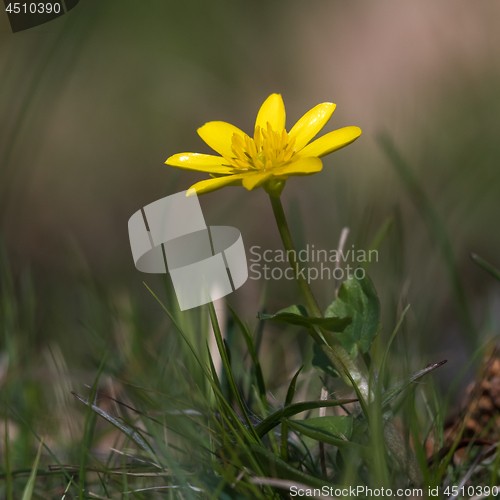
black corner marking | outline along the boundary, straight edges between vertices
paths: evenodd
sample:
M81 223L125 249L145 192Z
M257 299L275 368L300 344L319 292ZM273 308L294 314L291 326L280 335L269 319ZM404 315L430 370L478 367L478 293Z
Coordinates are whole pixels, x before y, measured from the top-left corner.
M79 3L79 0L23 0L19 1L3 0L13 34L14 33L22 31L44 24L60 17L73 8Z

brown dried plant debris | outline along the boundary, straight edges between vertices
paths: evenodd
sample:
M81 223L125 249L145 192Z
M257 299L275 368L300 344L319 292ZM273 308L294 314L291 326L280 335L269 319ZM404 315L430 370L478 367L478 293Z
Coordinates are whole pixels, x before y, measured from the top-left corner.
M482 366L479 371L477 379L466 388L466 397L458 416L445 428L445 440L447 444L453 443L465 422L462 439L478 438L496 441L499 439L500 419L500 347L494 347L485 358Z

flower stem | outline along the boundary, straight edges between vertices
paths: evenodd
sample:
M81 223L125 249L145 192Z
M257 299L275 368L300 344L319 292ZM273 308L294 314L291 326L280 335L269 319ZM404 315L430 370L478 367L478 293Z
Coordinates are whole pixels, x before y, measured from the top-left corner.
M280 235L290 263L295 275L298 284L304 297L309 315L315 317L323 317L323 314L304 275L300 273L300 267L295 247L291 235L280 198L270 195L270 199ZM335 335L331 335L327 332L321 332L327 341L326 343L313 327L308 330L312 337L319 345L345 381L350 385L350 379L345 373L346 369L351 377L360 388L365 398L368 398L368 384L365 378Z
M279 232L289 260L293 269L297 282L306 301L308 311L312 316L321 317L323 316L320 308L305 277L300 272L299 262L297 258L297 254L291 235L280 198L270 195L271 203L278 227Z
M334 334L320 330L324 338L319 335L315 328L311 326L308 330L314 341L318 344L342 377L348 384L355 383L360 393L369 405L373 400L373 396L368 377L358 368L348 353ZM270 195L271 203L282 241L299 286L306 302L308 312L311 316L322 317L322 312L305 277L300 272L300 267L295 248L284 212L280 197ZM388 448L399 462L405 465L410 480L416 485L421 485L423 481L419 466L412 452L406 448L405 444L391 422L387 421L384 427L384 438Z

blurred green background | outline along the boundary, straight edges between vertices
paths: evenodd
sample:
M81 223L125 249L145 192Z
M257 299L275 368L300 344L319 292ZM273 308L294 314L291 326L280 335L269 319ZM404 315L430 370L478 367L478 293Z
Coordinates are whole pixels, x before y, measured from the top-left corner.
M127 220L136 210L168 194L187 189L204 175L178 171L163 164L170 155L183 151L210 152L195 130L209 120L226 120L251 133L257 111L269 93L282 93L287 111L287 128L318 102L333 101L338 106L325 132L353 124L364 131L358 142L324 160L324 171L315 176L289 179L282 198L296 235L319 248L336 249L342 227L351 228L347 244L365 249L388 217L394 222L370 272L383 304L383 335L389 334L397 318L398 305L411 303L409 327L405 340L395 342L396 351L411 346L418 363L450 359L439 378L445 387L469 358L472 344L480 345L497 334L500 317L500 290L497 284L468 258L471 251L500 266L500 29L499 2L454 0L298 1L182 1L82 0L67 16L25 32L10 34L5 13L0 14L0 226L3 251L3 352L1 377L24 378L49 377L46 353L59 349L68 366L68 389L93 382L85 370L94 366L105 344L118 341L120 313L141 316L140 340L159 336L160 311L141 281L161 291L161 277L140 274L134 267L128 241ZM208 224L236 226L242 233L246 247L282 248L265 191L246 192L243 188L228 188L200 198ZM439 242L376 138L387 133L414 172L449 237L476 330L468 336ZM251 280L227 299L252 326L266 294L266 309L271 312L300 300L298 288L286 280L269 282ZM263 343L278 341L284 365L263 357L270 379L284 380L303 354L303 341L282 339L279 329L269 328ZM311 285L325 308L333 298L333 283L317 281ZM7 292L18 298L19 323L9 323ZM20 324L29 316L30 326Z

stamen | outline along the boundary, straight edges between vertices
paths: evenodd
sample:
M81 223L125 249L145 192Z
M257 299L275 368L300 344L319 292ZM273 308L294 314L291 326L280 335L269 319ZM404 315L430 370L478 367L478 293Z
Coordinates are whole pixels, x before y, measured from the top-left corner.
M254 140L257 150L260 151L261 145L261 131L260 126L256 126L255 129L254 136Z
M268 121L265 128L256 125L253 138L246 135L233 134L231 148L235 157L231 158L224 156L224 158L236 171L263 170L270 170L282 166L290 160L294 154L295 137L289 141L289 136L285 129L280 132L273 130L271 125Z
M281 144L280 146L282 150L283 149L286 147L288 140L288 134L285 129L282 131Z

